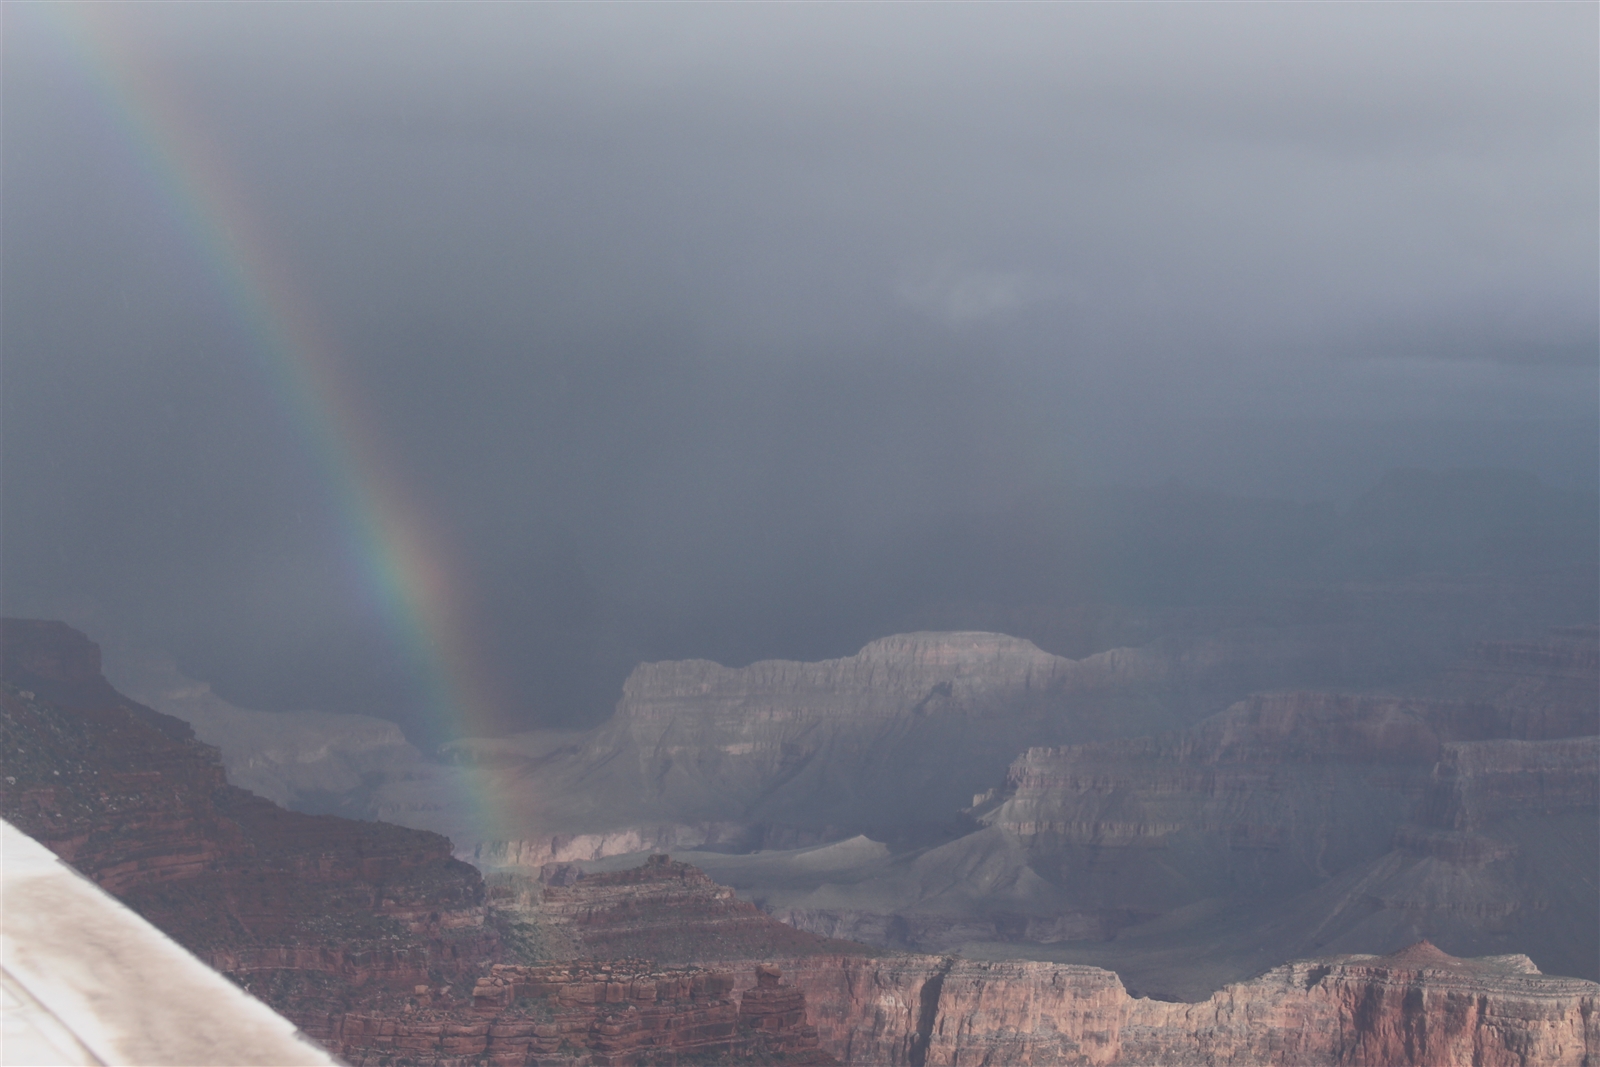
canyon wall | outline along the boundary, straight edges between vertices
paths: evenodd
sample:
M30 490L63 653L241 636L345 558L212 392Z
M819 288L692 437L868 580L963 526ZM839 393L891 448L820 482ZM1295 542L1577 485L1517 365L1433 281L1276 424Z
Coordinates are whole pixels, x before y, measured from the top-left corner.
M485 1064L507 1067L539 1064L566 1067L632 1067L637 1064L720 1062L826 1066L840 1062L820 1047L816 1029L807 1024L807 996L769 964L752 967L752 980L737 995L732 972L697 968L658 969L646 960L622 959L537 966L497 965L474 984L470 1002L457 1004L425 987L348 1012L335 1022L327 1042L352 1067L385 1067L398 1061L414 1065Z
M1024 961L977 961L948 957L902 956L873 960L832 956L777 962L806 994L822 1047L847 1063L886 1065L1091 1065L1212 1064L1373 1065L1582 1065L1600 1052L1600 986L1588 981L1542 976L1524 956L1459 960L1423 942L1386 957L1350 956L1296 962L1224 988L1198 1004L1131 998L1115 974L1098 968Z
M1549 973L1600 978L1600 900L1591 871L1600 865L1600 739L1592 732L1600 702L1594 629L1574 628L1543 641L1481 645L1428 695L1404 696L1293 691L1256 694L1182 732L1030 748L1013 762L1003 784L974 796L972 813L984 828L916 854L840 867L810 878L779 863L701 861L779 917L814 933L922 952L957 952L1002 958L1038 952L1059 961L1114 967L1139 988L1190 998L1298 956L1389 952L1424 937L1464 956L1528 953Z
M1170 908L1181 887L1150 874L1161 866L1219 880L1317 878L1310 890L1244 904L1243 937L1270 940L1270 950L1311 956L1181 1003L1133 996L1114 972L1085 964L875 953L783 926L690 866L661 856L634 869L588 874L558 863L544 870L537 919L562 935L578 960L509 966L483 882L437 834L287 811L225 783L218 757L180 722L129 701L103 683L89 641L52 623L5 623L0 738L7 755L0 807L9 818L354 1063L630 1064L660 1059L743 1058L775 1063L966 1064L1581 1064L1600 1056L1595 983L1545 975L1523 954L1459 960L1423 943L1380 957L1347 946L1397 940L1430 923L1460 944L1531 945L1541 961L1556 939L1586 953L1583 923L1596 913L1592 877L1600 738L1555 736L1559 715L1494 718L1497 702L1265 694L1184 732L1151 739L1034 747L1013 764L1006 791L988 803L986 829L903 861L866 841L844 851L934 881L959 883L971 898L1047 903L1057 924L1071 918L1059 894L1099 890L1124 910ZM1347 859L1367 839L1316 825L1354 812L1387 828L1373 859ZM983 721L983 703L950 685L951 716ZM1094 878L1053 859L1092 849ZM1112 953L1138 946L1137 923L1106 944ZM1223 938L1236 929L1207 911L1200 919Z
M722 953L715 968L733 975L733 995L752 989L759 967L776 967L806 1000L806 1018L821 1048L846 1063L882 1065L977 1064L1373 1064L1581 1064L1600 1051L1600 986L1588 981L1543 975L1525 955L1459 960L1423 942L1387 956L1351 955L1296 961L1186 1003L1133 996L1114 972L1099 967L1031 961L990 961L924 954L881 953L875 957L812 938L804 955L783 955L781 942L761 940L759 919L720 886L689 865L658 856L636 868L590 873L561 864L542 871L542 917L571 925L586 950ZM682 943L660 934L673 928L697 931ZM745 945L760 949L744 960L729 956Z
M1068 687L1137 667L1130 657L1107 656L1090 665L1051 656L1025 641L992 634L906 634L873 642L852 657L815 663L764 661L739 670L695 660L640 665L628 678L615 717L585 747L583 763L639 808L663 810L691 819L730 818L818 827L843 827L865 820L897 825L957 811L972 785L1006 761L1024 738L1061 732L1060 702Z
M6 754L0 813L189 949L287 1015L315 1038L326 1034L326 1017L365 988L468 981L500 953L498 933L486 920L484 883L476 870L452 856L450 842L440 835L383 824L291 812L226 783L216 749L195 740L187 724L130 702L99 676L97 648L82 635L56 623L6 619L0 629L0 742Z

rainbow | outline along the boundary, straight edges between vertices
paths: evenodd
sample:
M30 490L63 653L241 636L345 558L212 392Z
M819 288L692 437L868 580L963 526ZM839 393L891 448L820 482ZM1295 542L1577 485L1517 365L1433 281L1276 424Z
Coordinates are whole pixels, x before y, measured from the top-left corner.
M86 4L12 5L13 17L25 9L47 12L43 21L89 85L141 170L164 201L251 342L261 376L324 479L353 560L390 633L426 694L427 712L440 727L456 736L487 733L501 704L478 657L462 578L451 566L439 529L408 486L360 389L341 369L336 346L317 320L314 305L253 212L245 188L200 131L183 98L162 82L159 70L118 34L112 17ZM495 823L482 791L464 798L485 831Z

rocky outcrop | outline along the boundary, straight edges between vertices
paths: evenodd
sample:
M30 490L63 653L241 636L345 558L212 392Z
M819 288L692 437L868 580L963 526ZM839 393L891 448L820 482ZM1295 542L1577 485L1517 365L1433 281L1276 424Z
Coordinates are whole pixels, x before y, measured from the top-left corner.
M839 1062L818 1047L817 1031L806 1023L807 997L770 964L753 968L755 981L739 996L730 972L692 968L661 970L641 959L534 967L497 965L474 985L470 1004L452 1004L427 988L341 1017L329 1043L353 1067L381 1067L402 1061L418 1067L463 1063L600 1067L631 1067L636 1064L719 1062L826 1065Z
M1600 800L1600 737L1539 741L1500 740L1446 743L1422 799L1393 837L1390 850L1319 888L1289 908L1299 913L1295 925L1324 947L1348 951L1424 936L1465 954L1526 952L1547 971L1591 978L1600 976L1600 931L1593 920L1600 908L1592 873L1600 863L1600 826L1594 815Z
M604 873L585 873L570 865L552 865L544 868L537 916L539 923L556 926L566 934L577 953L594 958L645 957L661 961L743 960L843 952L872 953L866 946L819 937L774 919L691 865L657 854L638 867Z
M847 1063L898 1065L1014 1064L1021 1065L1283 1064L1304 1067L1335 1065L1459 1064L1526 1065L1586 1064L1600 1051L1600 987L1591 982L1543 976L1524 956L1462 961L1423 943L1386 957L1351 956L1296 962L1230 986L1195 1004L1130 997L1115 974L1098 968L1022 961L993 962L909 955L875 960L833 956L783 962L785 972L807 995L822 1046Z
M1182 734L1029 750L1011 766L1002 803L984 821L1025 838L1038 850L1179 849L1211 856L1211 881L1242 876L1283 889L1327 879L1382 852L1407 822L1456 831L1499 813L1593 809L1596 803L1596 739L1569 735L1585 724L1571 705L1561 715L1514 705L1321 693L1272 693L1253 696ZM1556 673L1590 670L1591 651L1560 646L1546 656L1529 646L1507 655L1523 668L1541 663Z
M735 669L695 660L640 665L628 679L614 719L564 755L543 755L522 774L484 785L506 796L522 825L552 830L517 840L479 840L472 854L487 863L531 866L643 848L788 848L859 833L903 845L948 839L972 828L957 812L1004 777L1002 768L1029 748L1052 748L1106 765L1206 767L1212 783L1194 787L1211 800L1246 791L1266 773L1268 793L1297 778L1298 792L1403 812L1360 821L1361 842L1313 841L1310 869L1324 878L1388 839L1446 742L1498 739L1546 740L1592 733L1600 719L1593 675L1594 643L1579 633L1521 645L1484 645L1431 696L1397 697L1289 691L1254 695L1188 730L1131 742L1111 739L1180 722L1201 694L1228 689L1189 654L1176 658L1157 648L1111 650L1075 660L1049 655L1028 642L993 633L908 633L870 643L854 656L815 663L766 661ZM1278 852L1289 810L1266 802L1265 820L1247 812L1214 811L1232 845ZM1147 839L1140 821L1103 814L1073 832ZM1304 831L1329 824L1317 811L1300 810L1291 818ZM1147 827L1161 838L1170 819L1154 818ZM1188 786L1169 784L1175 810ZM1365 796L1374 787L1387 801Z
M326 1034L326 1019L363 988L463 981L497 957L499 937L485 921L484 886L476 870L453 858L446 837L389 825L291 812L226 783L217 750L194 739L187 725L123 698L98 675L98 649L82 635L55 623L6 620L0 631L6 673L0 687L0 743L7 752L0 813L201 957L262 997L316 1038Z
M1589 1063L1600 1051L1600 985L1544 975L1523 955L1463 961L1421 943L1386 957L1358 955L1296 961L1188 1004L1132 996L1114 972L1090 966L932 956L820 953L667 969L640 959L580 960L541 966L494 966L472 986L470 1003L456 988L426 986L374 996L329 1021L323 1039L352 1065L395 1063L620 1064L698 1061L914 1065L978 1063L1128 1065L1188 1064L1381 1065L1478 1063L1508 1067ZM552 908L576 924L627 916L635 932L678 922L668 910L639 905L679 897L727 900L695 870L662 858L634 869L578 878L570 867L546 871Z
M1431 776L1429 795L1418 814L1418 822L1441 829L1465 831L1480 828L1504 817L1573 812L1594 812L1600 804L1600 736L1548 741L1499 740L1445 744Z
M1557 628L1542 641L1507 641L1479 642L1463 662L1446 674L1434 687L1441 696L1467 702L1492 704L1534 724L1513 735L1531 739L1536 728L1538 737L1553 738L1600 733L1600 631L1592 625Z
M1543 975L1525 955L1458 960L1425 943L1388 956L1348 955L1288 963L1188 1004L1131 995L1115 973L1098 967L1023 961L986 961L944 956L819 951L787 958L771 955L722 964L734 977L733 993L761 997L759 970L774 965L805 998L806 1017L821 1047L844 1063L924 1065L974 1063L1138 1065L1190 1063L1247 1064L1580 1064L1600 1052L1600 989L1594 982ZM571 896L559 891L582 885L570 867L546 871L553 906L580 920L590 915L629 916L637 929L674 922L668 912L634 908L629 902L663 894L726 899L691 868L661 859L638 868L598 875L592 887ZM769 993L764 1011L793 1019L793 997Z
M1081 907L1126 907L1154 915L1208 896L1227 896L1246 883L1258 894L1299 892L1383 852L1425 787L1441 742L1425 701L1292 693L1256 696L1178 736L1031 749L1011 765L1001 803L984 815L984 821L1027 842L1032 865L1054 881L1065 880Z
M290 809L370 817L370 782L376 779L399 779L430 773L421 756L394 723L368 716L311 711L256 711L238 707L219 697L208 684L184 677L169 658L123 655L112 657L106 671L121 691L151 707L189 723L198 739L218 748L229 782Z
M613 824L638 826L640 813L653 812L686 824L717 821L847 835L856 831L891 837L960 823L957 813L976 789L992 782L1019 749L1048 740L1097 736L1133 725L1107 716L1090 696L1162 668L1157 660L1133 650L1115 650L1077 662L1046 654L1027 641L988 633L920 633L875 640L855 656L815 663L767 661L736 669L698 660L643 664L628 677L614 720L591 736L571 767L557 773L561 790L604 798L590 810L610 809Z
M541 837L480 842L463 856L481 868L516 868L536 870L552 863L576 863L635 853L709 848L732 851L797 848L833 839L838 833L827 828L809 831L766 824L723 821L692 824L641 825L593 833L556 833Z
M974 814L987 828L899 860L877 859L810 877L777 863L708 864L774 913L804 930L902 949L1015 956L1049 944L1052 958L1119 969L1139 987L1190 998L1289 958L1331 952L1387 952L1425 936L1465 956L1528 952L1548 971L1595 979L1597 971L1595 863L1600 832L1593 814L1600 801L1600 738L1570 735L1597 694L1529 680L1581 674L1594 657L1573 638L1504 654L1518 664L1521 692L1565 692L1563 712L1506 704L1481 689L1474 700L1295 692L1257 694L1181 733L1031 748L1013 763L1003 787L974 796Z

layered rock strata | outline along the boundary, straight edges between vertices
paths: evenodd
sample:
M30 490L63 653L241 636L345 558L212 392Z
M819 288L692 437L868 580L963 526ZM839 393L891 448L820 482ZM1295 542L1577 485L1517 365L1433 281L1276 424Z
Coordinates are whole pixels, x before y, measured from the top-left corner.
M1107 713L1108 693L1164 670L1160 660L1134 650L1115 650L1077 661L1049 655L1027 641L988 633L918 633L875 640L854 656L814 663L764 661L737 669L697 660L643 664L629 676L612 722L594 732L570 761L544 769L549 794L598 798L574 813L569 832L602 833L665 819L681 827L723 823L726 838L743 833L772 848L774 834L792 834L794 844L863 832L886 836L947 835L964 824L958 813L974 790L992 782L1017 751L1031 744L1125 732L1153 713L1167 723L1155 705L1125 716ZM659 847L681 847L697 843L680 837Z
M327 1020L369 988L464 983L499 955L499 936L486 919L484 886L477 870L453 858L447 838L395 826L289 812L227 783L216 750L195 740L186 724L122 698L98 673L98 650L84 636L59 624L7 619L0 630L4 675L0 688L0 742L6 754L0 813L198 955L286 1014L314 1038L327 1035Z
M1597 738L1570 735L1586 725L1587 712L1569 700L1562 711L1434 700L1310 693L1259 694L1177 736L1031 749L1012 765L1002 802L984 820L1027 841L1037 865L1058 860L1059 876L1070 881L1077 862L1092 854L1098 870L1141 867L1140 853L1159 851L1164 868L1183 856L1185 883L1223 894L1246 882L1259 891L1289 892L1312 887L1385 853L1395 841L1421 842L1425 830L1464 831L1514 813L1519 818L1592 809L1600 802ZM1155 892L1142 901L1116 892L1126 906L1162 909L1159 877L1144 884Z
M383 1067L401 1061L420 1067L461 1063L504 1065L571 1065L575 1067L630 1067L637 1064L716 1062L825 1065L839 1062L819 1047L816 1029L806 1024L806 997L799 989L782 983L780 970L768 964L755 969L755 982L739 996L731 972L695 968L657 969L648 961L625 959L593 964L577 963L536 967L497 965L473 987L471 1005L443 1004L424 987L403 1000L374 1005L340 1019L329 1042L352 1067Z
M993 762L1020 737L1047 728L1064 685L1093 669L1044 653L1028 642L993 634L907 634L870 643L855 656L817 663L766 661L739 670L695 660L641 665L626 681L614 720L588 748L631 762L639 801L706 818L736 814L748 820L845 826L865 812L884 822L917 821L931 811L951 811L985 763ZM1099 669L1114 672L1120 665L1108 662Z
M792 848L860 833L901 846L944 841L973 828L958 811L1004 778L1004 768L1027 748L1093 743L1187 727L1269 683L1292 681L1260 666L1261 648L1210 644L1117 648L1074 660L1048 654L1027 641L988 632L908 633L871 642L854 656L814 663L765 661L734 669L699 660L642 664L629 677L612 721L557 751L535 738L480 744L479 788L495 794L529 836L506 841L463 828L471 857L491 865L531 867L637 850ZM1429 763L1443 741L1559 738L1600 732L1593 633L1579 627L1542 642L1485 643L1421 698L1349 697L1299 691L1252 699L1260 722L1234 724L1267 745L1256 752L1218 751L1216 762ZM1110 758L1148 759L1154 750L1109 750ZM1289 729L1298 753L1269 736L1274 727ZM515 763L523 747L530 752L519 768L498 773L492 766ZM1229 738L1194 738L1196 744L1231 743Z
M840 956L782 962L786 974L807 993L822 1046L847 1063L886 1065L1014 1064L1027 1065L1281 1064L1296 1067L1484 1064L1496 1067L1587 1064L1600 1052L1600 986L1588 981L1544 976L1523 956L1457 960L1424 943L1386 957L1351 956L1296 962L1224 988L1200 1003L1177 1003L1130 997L1115 974L1098 968L1022 961L993 962L910 955L872 961Z
M1427 800L1418 814L1418 821L1444 829L1469 831L1508 817L1595 810L1600 804L1600 736L1544 741L1499 740L1445 744L1431 775Z
M563 929L576 952L592 958L639 956L668 961L742 960L844 952L873 953L866 946L820 937L779 922L693 866L657 854L638 867L613 872L585 873L570 865L551 865L543 870L537 921Z
M1426 943L1387 956L1350 955L1290 963L1189 1004L1132 996L1115 973L1097 967L1021 961L984 961L945 956L816 951L786 958L770 955L725 964L752 1017L759 1002L778 1029L796 1022L794 994L762 993L762 971L775 966L805 999L806 1023L815 1029L819 1047L846 1063L915 1065L976 1063L1140 1065L1189 1063L1248 1064L1580 1064L1600 1051L1600 987L1592 982L1543 975L1525 955L1457 960ZM723 889L689 866L662 857L630 870L584 875L567 866L545 871L550 910L574 923L623 924L635 944L648 943L650 927L673 924L673 913L692 917L694 897L707 904L728 900Z
M1481 646L1453 676L1457 699L1292 692L1257 694L1184 731L1141 738L1031 748L1013 763L1003 787L974 797L974 814L986 828L928 850L805 874L798 852L794 864L706 861L714 872L785 920L812 932L904 949L1001 957L1037 952L1057 960L1116 967L1140 988L1191 998L1295 956L1390 951L1425 936L1464 956L1527 952L1550 972L1600 978L1600 902L1592 872L1600 858L1600 739L1587 733L1600 704L1592 630L1574 630L1541 643Z
M1522 715L1543 720L1543 737L1557 737L1600 733L1600 710L1596 706L1597 681L1600 677L1600 631L1593 625L1556 628L1542 641L1494 641L1477 643L1464 661L1449 672L1433 687L1440 697L1474 703L1487 703L1498 707L1519 709Z

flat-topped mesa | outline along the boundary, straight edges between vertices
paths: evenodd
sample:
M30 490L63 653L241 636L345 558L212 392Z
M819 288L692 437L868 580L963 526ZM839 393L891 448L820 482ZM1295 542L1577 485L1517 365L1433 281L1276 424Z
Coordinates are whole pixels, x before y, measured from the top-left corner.
M1077 662L1045 653L1030 641L998 634L976 632L930 633L894 635L868 643L854 656L816 662L763 660L742 668L729 668L703 659L640 664L625 682L618 718L647 719L673 714L675 700L686 700L699 710L707 700L736 700L772 714L895 714L915 707L923 713L980 713L994 709L971 698L1016 690L1047 689L1074 670Z
M722 819L800 830L825 828L836 837L863 831L882 839L955 818L974 792L993 784L1016 753L1032 744L1099 735L1129 726L1087 695L1149 665L1140 652L1105 653L1079 662L1051 656L1027 641L996 633L911 633L873 641L854 656L814 663L766 661L735 669L700 660L642 664L628 678L614 719L591 737L571 770L572 789L603 793L619 813L614 820L690 823Z

